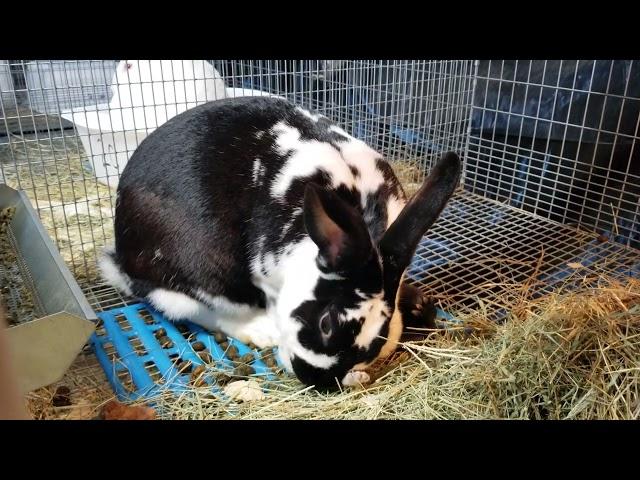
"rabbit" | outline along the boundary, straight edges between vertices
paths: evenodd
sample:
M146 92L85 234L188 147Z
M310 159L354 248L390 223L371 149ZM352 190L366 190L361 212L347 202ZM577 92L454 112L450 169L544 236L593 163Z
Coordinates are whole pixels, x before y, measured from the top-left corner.
M137 122L142 128L159 126L170 118L195 106L199 103L221 99L227 96L226 86L220 74L211 64L203 60L123 60L118 63L112 79L111 88L113 93L110 103L110 108L124 108L123 114L133 112Z
M145 300L171 320L187 320L262 348L276 345L281 364L304 384L323 391L369 381L367 366L395 351L404 325L434 327L433 308L428 308L429 300L417 289L403 282L404 274L424 233L435 222L459 183L462 162L453 151L444 155L416 194L407 202L404 190L383 156L324 117L281 99L262 97L239 97L211 101L176 116L149 135L138 147L123 171L118 187L115 218L115 245L104 252L99 263L104 279L122 292Z

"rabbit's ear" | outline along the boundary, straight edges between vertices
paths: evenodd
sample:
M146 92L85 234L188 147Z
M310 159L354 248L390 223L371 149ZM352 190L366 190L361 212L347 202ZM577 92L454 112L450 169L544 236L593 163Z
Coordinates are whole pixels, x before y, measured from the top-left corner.
M372 243L365 224L361 216L334 192L323 188L310 182L305 188L304 207L304 218L307 231L311 238L318 247L320 264L332 271L343 272L359 267L369 259L372 251Z
M386 276L394 277L401 274L409 264L422 237L437 219L458 185L461 172L461 160L453 151L445 154L433 169L421 188L410 200L384 234L379 244Z

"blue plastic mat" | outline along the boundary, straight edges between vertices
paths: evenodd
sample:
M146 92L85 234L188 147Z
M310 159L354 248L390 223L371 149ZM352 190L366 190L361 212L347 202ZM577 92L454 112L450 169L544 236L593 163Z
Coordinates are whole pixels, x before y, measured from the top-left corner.
M235 365L227 354L231 346L236 347L239 357L252 352L254 359L249 364L255 371L254 376L275 380L275 373L262 361L260 352L234 339L225 337L228 344L226 352L210 333L198 326L189 322L172 323L147 304L140 303L98 313L99 321L96 331L91 338L91 344L112 388L121 400L132 400L152 397L161 390L168 390L178 393L185 390L192 381L191 373L199 365L209 365L207 371L232 375ZM216 383L214 375L202 375L202 381L212 386L212 394L222 394L221 389ZM163 339L164 347L154 333L163 328L170 343ZM184 362L192 362L188 372L180 373L179 367ZM198 353L193 346L201 341L205 348ZM277 351L272 349L278 368L282 368L277 359Z
M194 323L186 322L172 323L144 302L133 305L111 309L98 313L99 323L90 340L97 358L118 398L122 400L134 400L142 398L152 398L161 391L184 392L192 382L191 371L199 365L208 365L207 372L232 376L235 365L212 335ZM262 360L260 351L253 349L235 339L226 337L229 346L236 346L239 357L251 352L254 359L250 364L256 372L251 377L261 377L268 380L276 380L276 374ZM212 394L223 396L222 388L216 384L215 375L202 376L204 382L210 385ZM165 349L155 334L160 329L164 329L171 345ZM179 366L182 361L191 362L192 367L190 372L180 373ZM198 353L192 346L197 342L202 342L206 348ZM272 349L277 368L283 368L277 357L277 349ZM207 363L199 355L203 353L211 355L211 361ZM438 317L452 320L451 316L439 310Z
M193 381L190 372L180 374L178 366L184 361L192 363L192 368L209 363L204 381L211 386L212 394L223 395L216 381L216 374L223 373L232 376L235 365L216 340L216 336L189 322L173 323L145 303L138 304L107 310L98 314L100 322L92 340L96 355L118 397L127 400L152 397L162 389L178 392L184 391ZM623 261L625 247L611 243L602 244L594 240L583 244L578 243L565 253L557 252L557 264L547 264L536 278L547 285L532 293L534 297L547 293L562 283L564 288L571 288L570 280L576 271L570 264L575 263L582 265L582 272L607 263L612 256L618 258L614 273L623 276L640 276L640 263L634 255ZM426 272L446 271L465 259L464 245L434 231L430 237L422 240L407 274L411 281L420 283ZM453 214L458 223L464 220L476 225L483 222L495 229L509 220L508 212L497 208L481 218L473 216L468 209L454 203L448 207L448 214ZM252 375L276 381L275 373L261 359L260 352L234 339L223 337L217 334L218 339L236 347L239 356L252 353L251 367L256 371ZM503 321L510 313L502 307L489 315L495 321ZM460 320L437 308L438 319L456 323ZM163 339L164 347L154 333L163 328L170 343ZM195 342L202 342L204 350L197 352L193 347ZM515 242L513 256L525 247ZM583 275L577 275L575 288L579 287ZM211 356L210 362L204 362L202 354ZM277 358L275 348L273 354Z

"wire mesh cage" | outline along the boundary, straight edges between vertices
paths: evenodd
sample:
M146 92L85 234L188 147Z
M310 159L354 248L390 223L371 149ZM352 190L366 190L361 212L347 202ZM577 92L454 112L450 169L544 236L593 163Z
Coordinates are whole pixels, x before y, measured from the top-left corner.
M0 60L0 164L3 182L26 192L95 310L125 305L128 301L102 282L96 267L100 249L111 242L117 178L140 141L172 116L203 102L238 95L278 95L327 116L383 154L391 163L409 193L416 189L441 153L452 149L464 154L465 169L461 188L418 250L409 272L411 280L435 296L444 311L484 308L497 319L502 318L514 285L535 297L574 280L576 269L584 276L640 274L640 163L636 146L640 108L640 70L634 61L422 61L323 60L55 61Z

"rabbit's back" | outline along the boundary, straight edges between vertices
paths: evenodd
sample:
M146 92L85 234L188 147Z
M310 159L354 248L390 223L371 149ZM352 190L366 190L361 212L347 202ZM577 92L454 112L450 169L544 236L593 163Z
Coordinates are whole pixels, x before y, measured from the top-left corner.
M214 101L194 108L168 121L142 142L129 161L119 183L115 225L117 262L133 280L135 293L141 297L156 287L170 288L191 295L204 292L208 295L221 295L234 302L263 308L267 299L256 278L277 275L279 260L290 251L292 246L306 236L302 208L305 184L311 181L333 190L362 213L374 241L378 240L405 203L404 193L391 169L378 153L351 137L324 117L312 114L285 101L264 97L247 97Z

